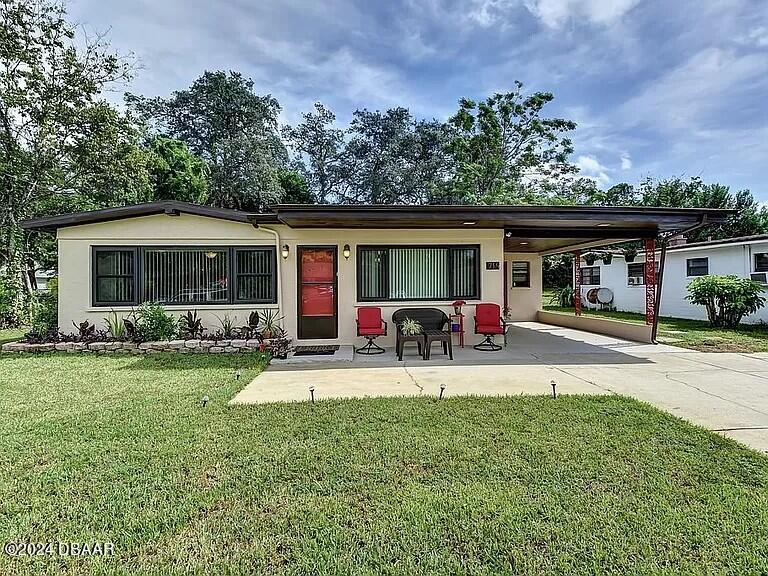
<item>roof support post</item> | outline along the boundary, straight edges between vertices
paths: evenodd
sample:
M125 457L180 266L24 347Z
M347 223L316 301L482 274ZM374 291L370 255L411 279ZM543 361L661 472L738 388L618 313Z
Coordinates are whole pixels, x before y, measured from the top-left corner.
M656 277L655 254L655 238L648 238L644 240L645 258L645 265L644 276L646 292L646 325L652 325L655 323L655 318L657 313L656 306Z
M581 285L581 274L580 270L581 250L576 250L574 253L574 307L576 316L580 316L582 312Z
M658 322L661 304L663 285L663 280L668 242L666 238L660 237L660 247L659 270L657 281L657 285L655 305L655 313L652 327L651 340L654 344L657 343Z

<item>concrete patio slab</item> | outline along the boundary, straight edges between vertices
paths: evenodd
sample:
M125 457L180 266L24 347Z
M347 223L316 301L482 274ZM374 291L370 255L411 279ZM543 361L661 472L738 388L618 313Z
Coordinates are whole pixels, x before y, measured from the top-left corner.
M494 395L551 394L554 379L559 394L623 394L642 400L690 421L741 441L758 450L768 452L768 354L702 353L664 345L644 345L604 336L530 322L515 324L509 332L508 347L497 353L486 353L467 348L454 347L454 361L449 360L435 349L431 361L423 361L414 348L407 349L403 362L398 362L391 351L378 356L355 356L353 362L272 366L246 386L231 402L237 404L309 400L309 386L315 386L315 399L376 396L439 395L441 384L445 384L445 395Z

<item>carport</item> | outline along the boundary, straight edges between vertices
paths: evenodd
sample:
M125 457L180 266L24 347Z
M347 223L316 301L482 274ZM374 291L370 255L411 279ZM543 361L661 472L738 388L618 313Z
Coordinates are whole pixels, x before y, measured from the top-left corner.
M687 208L581 206L378 206L278 205L275 209L277 219L293 228L376 229L454 229L457 237L470 234L470 230L503 229L504 272L503 307L508 310L510 294L510 273L511 255L533 255L539 258L562 253L572 253L574 257L573 285L575 297L574 316L566 318L561 314L539 312L536 319L548 323L616 336L649 343L655 342L661 293L667 245L670 239L708 225L721 223L734 214L734 210ZM582 251L618 243L638 240L643 242L645 279L646 327L598 318L581 318L581 275L577 269ZM538 309L541 298L539 294L532 296Z

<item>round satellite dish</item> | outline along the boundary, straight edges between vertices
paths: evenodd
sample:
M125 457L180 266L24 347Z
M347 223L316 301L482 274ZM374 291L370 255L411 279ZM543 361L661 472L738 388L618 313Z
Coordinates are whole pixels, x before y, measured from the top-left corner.
M592 304L596 304L598 302L597 295L598 289L592 288L587 292L586 297L587 301Z
M613 292L608 288L602 287L597 290L596 298L598 302L602 304L608 304L612 302L614 297Z

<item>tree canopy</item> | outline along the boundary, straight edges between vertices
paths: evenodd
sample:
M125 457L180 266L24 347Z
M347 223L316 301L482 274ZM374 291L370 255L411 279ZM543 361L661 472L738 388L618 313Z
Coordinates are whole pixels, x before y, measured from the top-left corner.
M287 163L286 150L279 136L278 125L279 103L271 95L256 95L253 81L236 72L207 71L187 89L175 92L168 98L147 98L130 94L126 94L126 102L156 133L177 139L186 144L192 152L207 162L210 169L210 186L208 200L212 205L247 210L261 210L281 199L282 191L279 180L279 169Z
M17 287L16 309L24 305L23 293L30 294L34 286L34 261L50 261L51 242L24 234L19 227L20 221L33 216L144 200L150 195L146 162L139 148L140 134L130 117L117 111L103 99L102 94L107 85L130 79L130 63L111 52L101 37L76 41L74 27L67 21L62 5L44 0L9 0L0 4L0 176L2 180L0 227L2 251L0 264L7 284Z

